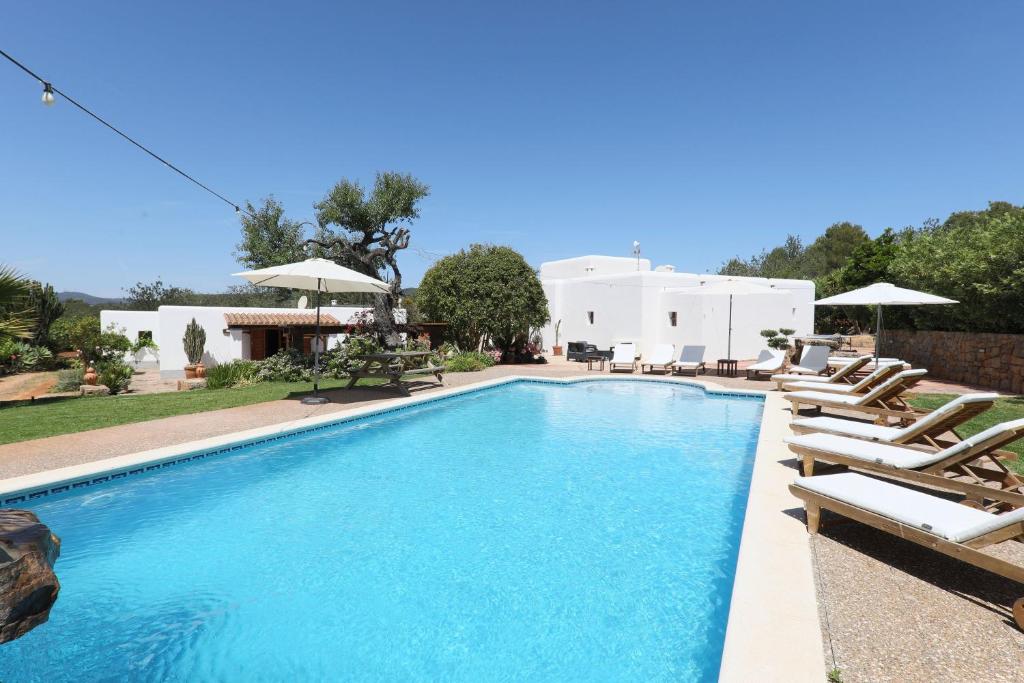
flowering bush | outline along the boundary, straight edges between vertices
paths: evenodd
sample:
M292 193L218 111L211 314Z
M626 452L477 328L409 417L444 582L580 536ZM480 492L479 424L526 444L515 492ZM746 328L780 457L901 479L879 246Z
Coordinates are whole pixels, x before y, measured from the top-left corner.
M297 350L293 349L282 349L272 356L259 361L259 368L256 374L257 381L280 381L287 382L310 381L312 376L311 369L311 357L307 357Z

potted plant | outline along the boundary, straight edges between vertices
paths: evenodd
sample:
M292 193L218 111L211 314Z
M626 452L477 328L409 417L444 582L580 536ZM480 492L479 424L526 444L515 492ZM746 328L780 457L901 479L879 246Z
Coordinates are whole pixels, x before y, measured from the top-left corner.
M186 379L194 379L198 377L205 377L205 368L202 364L202 357L205 345L206 335L204 328L198 324L194 316L191 321L186 327L183 339L183 346L188 362L184 369Z
M792 346L789 342L789 336L796 332L792 329L784 328L778 330L770 329L761 330L760 334L766 341L766 343L769 348L786 352L787 361L792 356Z
M563 347L559 344L560 336L560 328L561 320L558 320L555 326L555 342L552 349L553 356L561 356L563 352Z

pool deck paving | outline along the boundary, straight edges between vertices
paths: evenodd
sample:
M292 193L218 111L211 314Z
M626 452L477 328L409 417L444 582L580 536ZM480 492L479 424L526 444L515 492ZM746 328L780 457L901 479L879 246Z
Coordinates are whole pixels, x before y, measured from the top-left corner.
M861 681L955 680L1024 681L1024 634L1014 627L1007 605L1024 593L1024 587L859 524L824 516L820 535L807 536L800 504L785 488L796 473L796 463L780 440L788 433L788 404L774 391L766 396L766 412L752 482L722 673L723 680L795 681L823 679L823 670L838 668L845 683ZM0 479L32 474L274 425L278 430L308 418L329 418L360 409L382 407L404 400L392 391L359 388L326 392L333 402L323 406L305 406L297 398L119 426L0 446ZM557 357L542 365L497 366L481 373L447 374L448 390L511 376L563 377L607 375ZM711 375L696 380L733 389L768 391L771 383ZM927 382L917 388L920 392L957 393L976 389L943 382ZM444 390L430 381L414 388L413 397L428 396ZM1024 563L1024 543L1008 550ZM817 624L807 623L807 607L817 612ZM743 574L759 581L741 581ZM736 631L733 624L750 626Z

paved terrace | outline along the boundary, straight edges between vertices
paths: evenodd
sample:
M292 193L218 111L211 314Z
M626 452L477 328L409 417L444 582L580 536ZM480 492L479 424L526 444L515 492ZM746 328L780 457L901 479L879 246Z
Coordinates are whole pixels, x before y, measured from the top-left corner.
M825 517L821 534L809 540L817 585L805 588L816 591L824 643L792 643L792 648L822 648L826 669L839 668L846 683L864 681L951 680L1021 681L1024 670L1024 635L1013 626L1007 605L1021 595L1021 587L872 529ZM298 398L127 425L0 446L0 478L27 474L219 435L382 403L396 395L377 389L327 391L333 402L324 406L302 406ZM494 367L483 372L447 375L448 386L459 386L510 375L559 377L587 375L586 365L555 358L547 365ZM715 376L712 371L707 380L733 388L769 390L769 382ZM930 380L919 385L921 392L962 393L975 388ZM786 496L793 506L777 511L796 525L803 525L803 516L797 500ZM796 474L796 463L780 445L776 466ZM413 393L436 392L436 384L427 381Z

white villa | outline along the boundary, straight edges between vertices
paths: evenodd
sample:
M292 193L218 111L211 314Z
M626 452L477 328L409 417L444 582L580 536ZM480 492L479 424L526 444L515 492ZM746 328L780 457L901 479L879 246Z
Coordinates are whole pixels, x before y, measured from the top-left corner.
M206 342L203 363L208 366L215 366L236 359L258 360L272 355L282 348L300 348L309 354L315 328L316 309L183 306L161 306L155 311L137 311L101 310L101 325L104 329L111 324L123 329L130 340L148 336L156 343L159 351L145 350L129 360L141 367L158 367L162 378L182 378L187 361L182 341L186 325L194 318L206 331ZM321 306L321 330L326 339L326 348L330 348L355 315L368 309L360 307ZM404 321L404 311L398 310L395 315Z
M726 357L730 299L728 295L700 292L700 286L722 280L739 279L765 286L765 293L733 296L731 357L735 359L753 359L766 346L759 332L764 329L792 328L800 335L813 333L815 288L813 282L804 280L729 277L720 275L683 273L668 265L652 268L649 259L603 256L584 256L542 263L540 276L549 304L551 322L542 331L544 344L548 349L555 344L555 325L561 320L559 342L564 348L569 342L585 341L605 350L620 342L635 342L640 352L647 355L659 343L675 344L677 352L685 345L704 345L706 363Z
M652 269L650 260L607 256L585 256L543 263L539 273L549 305L551 321L542 331L546 349L555 345L555 324L561 321L559 341L564 348L569 341L586 341L606 350L616 343L631 341L646 355L659 343L674 343L678 352L686 344L706 346L705 361L726 357L730 296L701 291L702 285L731 278L675 272L671 265ZM158 345L159 351L144 350L130 360L142 367L159 367L162 378L183 378L186 359L182 343L185 328L193 316L206 332L205 364L210 367L236 359L260 360L284 348L300 348L309 354L314 333L315 309L182 306L161 306L155 311L102 310L101 326L117 325L132 340L148 336ZM814 285L812 281L740 278L766 287L764 293L736 295L732 303L732 359L754 358L765 345L758 332L767 328L793 328L799 336L813 331ZM365 307L322 306L321 323L328 349L343 335L344 326ZM404 322L404 310L395 311L399 322Z

